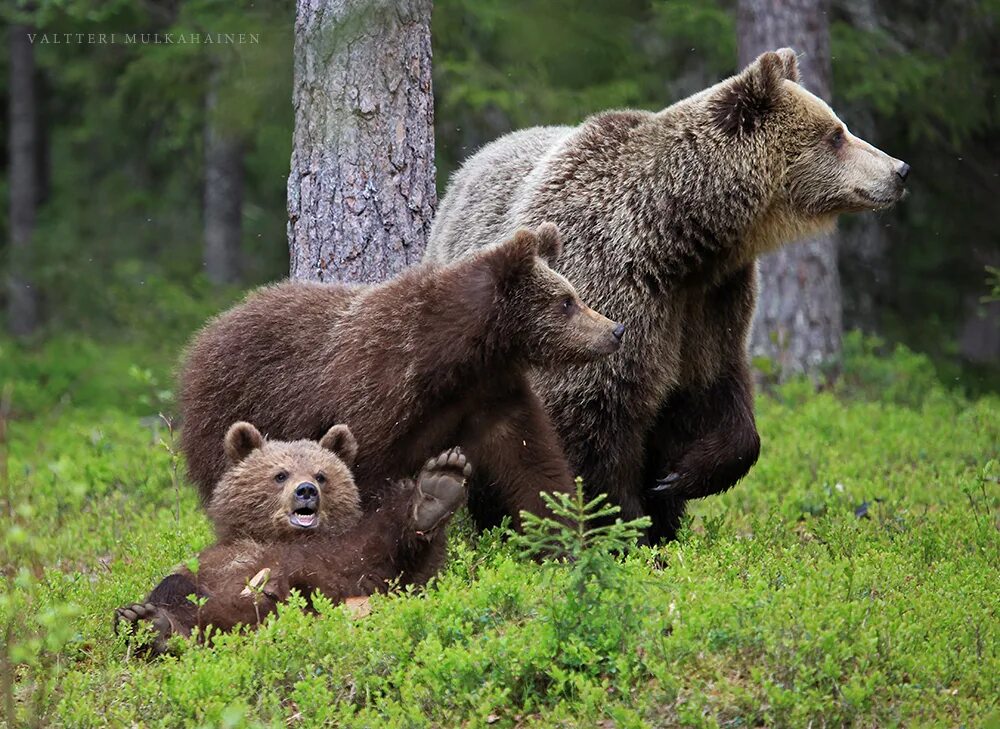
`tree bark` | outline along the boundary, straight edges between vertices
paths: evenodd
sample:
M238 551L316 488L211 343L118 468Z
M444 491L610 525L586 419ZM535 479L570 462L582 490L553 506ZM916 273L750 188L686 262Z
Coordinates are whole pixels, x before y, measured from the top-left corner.
M297 0L293 102L295 110L295 127L288 190L288 234L292 277L301 279L371 282L386 279L422 257L436 205L430 36L431 0Z
M233 283L239 279L242 230L243 179L244 173L243 159L244 151L242 141L219 122L217 106L220 73L216 70L212 75L206 97L204 199L204 267L209 280L218 285Z
M765 356L775 363L782 379L798 374L818 375L823 366L838 359L841 352L842 322L841 288L837 264L837 237L833 234L790 245L762 258L760 262L760 296L751 336L751 351L754 356ZM788 46L799 52L800 72L804 85L823 99L830 99L831 73L826 0L739 0L738 17L739 53L741 67L750 62L761 52Z
M7 287L8 307L8 328L14 336L30 335L38 325L38 310L37 291L32 284L30 273L31 245L35 227L36 209L39 200L37 102L34 80L35 71L34 52L28 36L34 30L26 25L14 24L9 29L10 58L9 79L9 206L10 243Z

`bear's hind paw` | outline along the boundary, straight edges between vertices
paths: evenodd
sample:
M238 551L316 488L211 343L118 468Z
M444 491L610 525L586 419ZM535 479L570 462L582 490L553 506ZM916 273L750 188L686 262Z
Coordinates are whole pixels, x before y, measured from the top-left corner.
M167 641L173 633L173 628L168 612L151 603L135 603L130 605L118 608L114 611L114 631L116 635L122 635L128 640L136 637L144 623L150 625L154 632L151 643L147 647L153 655L159 655L167 651Z
M448 450L429 460L423 468L417 481L417 491L413 513L414 525L417 530L425 533L433 530L449 517L464 503L466 495L465 481L473 470L462 450L456 447Z

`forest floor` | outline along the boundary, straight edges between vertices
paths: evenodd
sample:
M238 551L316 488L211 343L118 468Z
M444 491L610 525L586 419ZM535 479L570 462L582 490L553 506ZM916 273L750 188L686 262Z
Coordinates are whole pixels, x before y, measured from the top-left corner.
M579 564L541 564L525 559L495 533L474 536L464 517L452 526L450 562L436 583L422 593L373 598L368 616L352 617L344 607L322 606L317 617L290 606L253 634L222 636L211 647L183 644L176 655L152 661L136 658L111 631L113 608L142 598L159 579L210 541L212 535L158 410L170 411L170 359L143 350L62 338L28 351L0 341L0 387L8 383L7 447L0 446L0 503L9 511L0 524L0 722L77 726L353 726L372 727L919 726L1000 726L1000 396L968 398L941 385L926 359L904 351L880 357L855 339L840 386L818 394L803 381L774 388L757 398L762 457L749 476L729 493L694 504L691 520L676 542L600 562L581 584Z

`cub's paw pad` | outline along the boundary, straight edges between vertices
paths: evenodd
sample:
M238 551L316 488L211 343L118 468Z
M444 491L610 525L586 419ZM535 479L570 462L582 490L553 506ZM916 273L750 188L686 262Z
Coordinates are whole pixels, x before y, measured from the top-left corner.
M472 472L471 464L459 448L453 448L429 460L422 470L417 483L417 495L414 510L414 521L417 530L425 532L432 530L459 508L465 500L465 480Z
M154 654L165 652L167 639L173 634L171 621L166 611L150 603L136 603L122 607L116 609L114 615L114 631L116 635L122 635L128 638L136 637L144 625L150 625L154 632L151 649Z

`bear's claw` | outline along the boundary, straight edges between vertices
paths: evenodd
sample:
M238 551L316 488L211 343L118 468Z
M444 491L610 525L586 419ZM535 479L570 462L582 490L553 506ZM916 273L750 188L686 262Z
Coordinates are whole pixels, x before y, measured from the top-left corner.
M114 631L116 635L122 635L127 639L134 637L138 631L140 621L149 622L155 631L155 636L149 649L155 656L167 651L167 640L173 633L173 628L169 616L166 611L151 603L134 603L116 609L114 615Z
M425 533L433 530L454 513L465 500L465 479L472 474L472 468L463 452L456 447L428 460L417 480L417 493L413 513L414 525L417 530Z
M681 479L681 474L677 472L673 472L662 478L657 480L656 485L650 491L658 493L668 492L674 490L675 486Z

